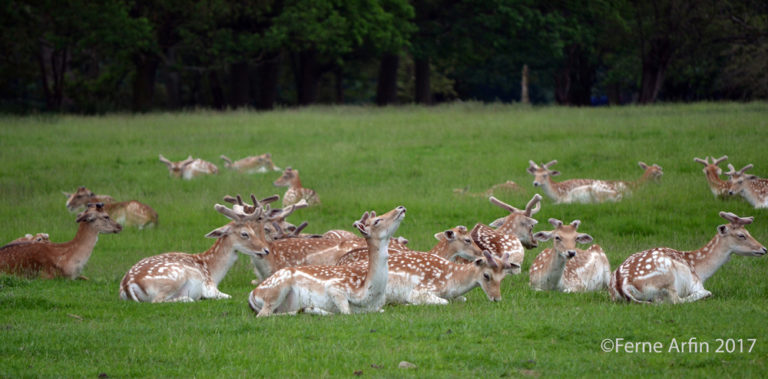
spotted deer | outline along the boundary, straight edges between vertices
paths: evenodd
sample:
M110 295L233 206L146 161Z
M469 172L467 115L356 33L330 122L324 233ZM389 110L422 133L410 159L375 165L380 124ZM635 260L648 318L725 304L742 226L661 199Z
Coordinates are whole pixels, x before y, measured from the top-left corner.
M701 249L690 251L680 251L665 247L651 249L636 253L628 257L611 275L609 289L611 300L642 303L659 303L663 302L676 303L693 302L713 295L703 287L704 282L729 260L732 254L747 256L764 256L768 250L751 236L745 227L753 222L753 217L740 217L732 213L720 211L719 215L729 223L718 226L716 235Z
M272 171L281 171L281 168L275 166L270 153L266 153L258 156L249 156L233 162L231 159L224 155L220 155L220 158L225 161L225 167L239 172L251 174L254 173L264 173Z
M389 241L405 217L406 209L402 205L380 216L376 216L375 212L365 212L360 220L356 221L354 225L366 240L369 256L367 269L351 266L309 266L285 268L278 271L263 282L251 292L248 299L250 307L261 317L276 314L289 314L301 311L308 313L322 314L375 312L381 310L386 301L386 292L388 273Z
M705 157L706 159L694 158L694 161L704 165L703 172L705 173L708 184L711 191L715 197L725 197L730 196L729 192L731 184L729 181L725 181L720 178L722 170L718 165L729 158L725 155L716 159L714 157ZM711 158L712 162L708 161Z
M114 199L108 195L98 195L83 186L79 187L75 193L70 193L62 191L62 193L67 199L65 204L67 209L71 212L79 212L90 202L95 203L99 202L105 204L114 202Z
M730 176L731 186L729 190L729 195L734 195L739 194L744 198L755 208L768 208L768 179L760 178L754 175L745 174L745 172L753 167L752 163L748 165L736 172L733 166L729 164L729 171L725 174Z
M520 274L520 268L524 259L525 250L521 242L515 235L509 234L501 233L486 225L479 223L473 227L470 233L471 237L481 250L486 250L496 257L503 257L505 254L509 256L508 261L510 264L509 274Z
M184 160L177 162L172 162L160 154L159 156L159 160L164 163L167 167L171 176L176 177L180 177L186 180L190 180L196 177L209 174L218 174L218 167L212 163L198 158L196 159L190 155Z
M335 230L330 230L326 232L322 235L322 238L332 239L336 239L341 240L355 238L357 237L357 235L351 232L345 230L339 229L333 229Z
M299 176L299 171L292 169L289 165L283 172L279 178L273 182L274 186L279 187L289 187L286 191L283 197L283 206L285 207L297 203L303 199L307 201L310 206L313 205L320 204L319 198L314 190L302 186Z
M46 233L38 233L34 235L28 233L21 237L20 237L11 241L6 244L7 245L18 243L26 243L30 242L39 243L46 243L50 242L49 235Z
M260 224L264 222L260 208L249 214L240 213L216 203L215 209L232 221L227 224L208 233L205 237L217 239L207 251L197 254L191 254L180 252L171 252L145 258L132 266L122 279L120 286L120 299L141 302L190 302L202 299L220 299L232 297L218 290L218 285L238 258L237 251L249 256L266 255L270 253L263 229Z
M158 214L154 209L147 205L134 200L120 202L111 202L104 204L104 210L117 222L125 227L137 227L141 229L148 227L156 226L158 222ZM75 193L70 194L66 202L66 208L72 212L82 208L87 204L98 202L99 197L82 185Z
M541 241L553 240L553 247L544 250L536 257L529 270L529 284L534 290L541 291L583 292L601 290L607 287L610 274L609 262L602 248L598 245L592 245L586 250L576 248L577 243L585 244L593 242L592 236L576 231L581 223L578 219L565 226L562 221L550 217L549 222L555 229L551 231L540 231L533 236Z
M33 278L38 277L49 278L63 277L71 279L82 278L81 274L90 257L97 242L99 233L118 233L123 229L103 209L103 203L91 203L77 216L76 221L79 225L76 235L71 241L62 243L17 243L9 244L0 248L0 271Z
M532 229L539 222L531 217L541 209L541 195L535 194L527 204L524 210L520 210L492 196L488 199L491 203L500 207L510 212L510 214L504 217L495 220L489 226L496 229L497 232L515 236L525 248L530 249L537 247L537 242L532 235Z
M509 255L505 254L502 258L493 257L488 250L484 251L469 264L455 263L437 255L410 251L397 254L391 254L388 261L389 271L386 292L387 303L402 304L434 304L443 305L448 303L451 299L466 300L462 296L477 286L481 287L489 300L495 302L501 300L500 283L514 264L508 263ZM368 262L356 262L355 266L366 267Z

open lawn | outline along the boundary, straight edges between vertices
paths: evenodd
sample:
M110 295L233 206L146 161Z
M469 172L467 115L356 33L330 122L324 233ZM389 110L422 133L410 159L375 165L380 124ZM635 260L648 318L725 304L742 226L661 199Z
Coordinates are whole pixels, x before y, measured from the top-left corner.
M244 175L224 169L220 153L235 159L270 151L277 166L299 169L303 185L316 190L323 204L293 213L290 222L309 221L308 232L349 229L365 210L383 212L403 204L409 211L397 234L409 238L411 248L427 250L436 242L432 235L457 225L485 224L507 214L484 198L455 195L454 187L479 192L510 179L523 189L495 194L501 199L520 208L536 193L527 170L529 159L540 163L558 159L559 180L582 178L636 180L642 173L637 161L663 166L663 182L640 189L623 202L592 205L555 205L545 197L535 230L552 230L546 219L581 220L580 232L588 233L605 249L613 269L632 253L659 245L688 250L700 248L715 235L721 209L756 219L747 228L758 241L768 245L768 210L755 210L742 199L718 200L710 192L697 157L728 155L737 169L754 162L753 174L768 177L768 103L667 105L611 108L530 107L465 103L425 108L321 107L260 113L250 111L163 113L145 115L0 117L0 243L30 233L47 232L55 243L71 240L76 230L75 215L67 212L61 191L71 192L81 185L119 200L135 199L150 205L159 213L160 227L148 230L127 229L116 235L102 235L83 273L91 280L30 280L0 275L0 377L277 377L396 376L430 377L661 376L766 377L768 369L768 258L735 257L704 284L715 296L693 304L651 306L612 304L607 293L573 294L533 292L528 285L528 266L549 241L527 252L522 274L504 279L501 303L490 303L479 288L468 293L468 302L439 306L386 306L383 313L327 317L304 315L257 319L245 301L253 276L248 259L241 258L218 287L232 299L184 304L140 304L118 300L118 284L127 269L143 257L169 251L202 252L214 242L203 235L229 221L212 208L226 194L282 195L285 189L272 187L279 173ZM188 181L171 178L157 154L179 161L190 154L219 164L220 174ZM609 353L601 349L604 339L620 343ZM399 361L412 362L417 368L398 369ZM629 346L646 352L627 352Z

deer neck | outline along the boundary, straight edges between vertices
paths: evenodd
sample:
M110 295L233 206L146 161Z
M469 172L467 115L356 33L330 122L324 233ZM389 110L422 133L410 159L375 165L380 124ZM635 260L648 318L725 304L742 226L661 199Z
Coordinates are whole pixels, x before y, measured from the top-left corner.
M449 249L449 245L448 241L444 240L440 240L433 248L428 251L428 253L439 256L445 259L450 260L454 254L455 256L457 252L451 252Z
M713 239L708 242L705 246L697 250L691 251L681 252L685 260L692 266L703 283L710 277L722 266L729 261L731 255L732 249L726 245L720 236L716 235Z
M388 252L389 238L381 239L367 238L366 240L368 247L369 260L368 261L368 269L363 287L367 291L375 293L384 293L386 290L386 286L388 279L388 260L389 254Z
M238 257L232 243L227 236L217 239L211 247L206 251L198 255L198 259L201 265L209 272L212 279L217 285L224 277L236 261Z
M551 256L549 261L549 265L543 270L544 280L544 287L549 290L556 289L560 287L560 286L567 261L559 252L554 249L550 251Z
M300 179L298 175L291 180L289 187L297 190L302 188L301 180Z
M81 222L74 238L71 241L55 246L61 248L56 250L60 251L57 258L57 265L61 268L64 273L72 278L77 278L90 257L95 246L98 240L98 231L87 222Z
M706 177L709 183L713 190L722 193L728 189L728 182L724 181L717 175L716 170L712 169L706 169Z
M447 267L445 267L443 277L446 278L443 284L443 288L439 291L444 298L454 298L462 295L479 286L477 278L483 268L478 266L473 263L463 264L448 263Z

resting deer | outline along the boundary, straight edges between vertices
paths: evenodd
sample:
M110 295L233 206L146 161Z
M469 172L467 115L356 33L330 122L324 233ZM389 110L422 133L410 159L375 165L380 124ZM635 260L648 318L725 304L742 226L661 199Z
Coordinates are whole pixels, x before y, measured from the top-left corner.
M695 157L694 161L702 164L705 166L702 172L704 172L711 191L715 197L725 197L730 196L729 192L731 184L729 181L721 180L720 175L722 174L722 170L718 165L729 158L725 155L716 159L714 157L705 157L703 160ZM711 158L712 162L708 161Z
M720 216L730 223L718 226L716 235L703 248L692 251L680 251L665 247L656 248L636 253L627 258L611 275L609 290L612 300L645 303L668 302L672 303L693 302L713 295L702 284L729 260L732 254L747 256L764 256L768 250L750 235L744 226L753 223L753 217L742 218L732 213L720 212Z
M510 212L510 214L502 218L498 218L489 225L497 230L497 232L515 236L522 244L525 248L530 249L537 247L537 242L532 235L532 229L539 222L531 217L541 209L541 195L535 194L522 211L492 196L489 199L491 203L500 207Z
M344 240L346 239L357 238L357 235L351 232L345 230L339 229L333 229L335 230L330 230L326 232L322 235L322 238L333 239Z
M218 170L217 166L210 162L200 159L195 159L190 155L185 160L177 162L172 162L160 154L158 159L162 162L167 165L170 175L174 177L180 177L186 180L190 180L196 177L209 174L217 174Z
M375 212L365 213L354 225L366 239L369 255L367 269L351 266L311 266L284 268L268 278L249 294L249 305L260 317L283 313L295 313L301 310L308 313L327 314L341 313L343 314L379 311L386 302L386 291L388 275L388 247L389 241L404 218L406 211L405 207L400 206L377 218Z
M32 242L37 243L46 243L50 242L49 235L46 233L38 233L34 235L28 233L21 237L20 237L11 241L4 246L17 243L28 243Z
M756 208L768 208L768 179L760 178L754 175L745 174L745 172L753 167L752 163L748 165L736 172L733 166L729 164L729 171L725 174L730 176L731 186L729 192L730 195L740 194L745 199Z
M586 250L576 249L576 243L586 244L592 242L593 238L587 234L576 232L581 222L577 219L565 226L562 221L550 217L549 221L555 229L551 231L540 231L533 236L542 242L553 238L553 248L545 249L536 257L529 270L530 286L535 290L553 290L565 292L578 292L602 290L607 287L610 274L609 262L602 248L598 245L592 245Z
M272 161L271 154L268 153L256 156L249 156L233 162L231 159L224 155L219 156L225 161L225 167L230 169L249 174L254 173L265 173L271 171L281 171L280 167L276 167Z
M147 227L156 226L158 222L158 215L152 207L134 200L122 202L111 202L104 204L104 209L115 221L124 226L135 226L141 229ZM89 203L94 203L101 198L85 187L81 185L76 192L69 195L66 204L67 209L72 212L83 207Z
M114 202L114 199L108 195L97 195L82 185L75 193L62 192L67 199L65 205L70 212L80 212L89 202L94 203L99 202L105 204Z
M469 187L461 188L454 189L453 192L457 194L464 195L472 197L482 197L487 198L490 196L494 195L495 192L500 190L505 191L520 191L521 187L514 182L509 180L508 180L503 183L496 184L491 187L487 190L479 193L469 193Z
M92 203L81 213L77 216L76 221L79 225L77 232L73 240L63 243L20 243L10 244L0 248L0 271L30 277L41 276L45 278L63 277L73 279L79 278L92 253L100 233L118 233L123 228L110 217L103 209L103 203Z
M130 268L123 278L120 285L120 299L139 302L188 302L204 299L220 299L232 297L218 290L218 285L238 258L237 251L250 256L269 255L268 243L264 237L262 212L260 208L249 214L239 213L220 204L216 204L214 209L233 221L212 231L205 236L216 240L212 247L200 254L191 254L179 252L172 252L144 258Z
M284 170L282 176L273 182L274 186L281 187L289 186L283 197L283 206L286 207L297 203L303 199L307 201L309 205L315 205L320 203L319 199L315 191L311 189L303 187L302 186L299 176L299 171L293 169L289 166Z
M429 252L420 252L411 250L400 240L402 237L395 238L391 241L389 246L390 256L402 253L432 254L450 261L455 261L457 257L472 261L479 257L482 257L482 251L472 239L469 232L465 226L458 226L451 229L438 233L433 236L439 241ZM366 246L359 246L358 239L350 239L341 244L341 251L348 251L335 262L337 265L346 265L364 263L367 259L368 254Z

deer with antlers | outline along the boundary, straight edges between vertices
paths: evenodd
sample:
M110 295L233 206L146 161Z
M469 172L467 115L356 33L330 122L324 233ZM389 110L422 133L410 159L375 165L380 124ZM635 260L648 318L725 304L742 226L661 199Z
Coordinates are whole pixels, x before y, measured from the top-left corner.
M745 174L746 171L754 167L751 163L736 172L733 166L729 163L728 167L730 171L726 173L730 178L731 186L729 190L730 195L739 194L756 208L768 208L768 179L760 178L754 175Z
M533 238L532 231L533 227L539 222L531 217L540 211L542 196L536 193L527 204L524 210L520 210L492 196L488 199L491 203L510 212L507 216L494 220L489 226L496 229L497 232L515 236L525 248L532 249L537 247L537 241Z
M306 200L309 205L313 205L320 204L320 201L315 191L311 189L302 186L299 176L299 171L293 169L290 166L285 169L280 177L273 182L274 186L279 187L289 187L286 191L283 197L283 206L286 207L297 203L302 200Z
M120 202L110 202L104 204L104 210L117 222L125 227L134 226L140 229L147 227L156 226L158 222L158 214L154 209L147 205L134 200ZM101 198L92 191L81 185L74 193L70 194L65 204L67 209L71 212L77 211L89 203L94 203Z
M553 290L565 292L576 292L593 291L605 289L609 283L610 269L609 262L602 248L598 245L592 245L586 250L576 248L577 243L586 244L593 241L592 236L576 231L581 223L578 219L566 225L558 219L550 218L549 222L555 229L551 231L540 231L533 236L541 241L553 240L553 247L544 250L536 257L529 270L530 286L536 291Z
M620 181L611 181L591 179L572 179L561 182L554 182L551 177L559 175L560 171L550 170L550 166L557 163L556 159L540 166L530 160L528 172L535 177L533 183L534 187L542 187L546 194L554 199L556 203L591 203L620 200L633 189L652 180L658 180L663 173L661 167L655 164L650 166L641 161L637 164L644 169L643 176L634 182Z
M716 235L701 249L690 251L680 251L665 247L651 249L630 255L611 275L609 289L612 300L642 303L654 303L667 302L672 303L693 302L713 295L703 287L704 282L729 260L732 254L747 256L764 256L768 250L751 236L745 227L753 222L753 217L740 217L732 213L720 211L719 216L727 220L728 224L718 226Z
M374 312L380 310L386 302L386 290L388 274L389 241L405 217L406 209L402 205L380 216L376 216L375 212L365 212L360 220L356 221L354 225L366 240L369 256L367 269L353 266L308 266L284 268L269 277L249 294L249 304L259 317L303 311L309 313L322 314Z
M249 256L266 255L270 254L262 225L265 221L260 207L250 214L238 212L216 203L215 209L232 221L227 224L208 233L205 237L217 239L207 251L197 254L191 254L180 252L172 252L144 258L130 268L123 278L120 285L120 299L141 302L188 302L204 299L220 299L232 297L218 290L218 285L238 258L237 251Z
M180 177L186 180L190 180L199 176L218 173L218 167L212 163L198 158L196 159L190 155L184 160L177 162L170 161L161 154L159 154L159 160L167 166L170 175L174 177Z
M220 158L225 161L225 167L239 172L251 174L254 173L264 173L272 171L281 171L280 167L276 167L272 161L271 153L266 153L258 156L249 156L233 162L231 159L224 155L220 155Z
M119 233L123 228L117 223L105 212L101 203L90 203L86 209L77 216L76 221L79 225L76 235L71 241L62 243L45 243L27 242L8 244L0 249L0 271L30 277L41 276L45 278L63 277L73 279L79 278L92 253L100 233Z
M722 170L718 165L729 158L725 155L716 159L713 157L705 157L705 159L694 157L694 161L704 165L703 172L705 173L707 181L711 191L715 197L726 197L731 195L729 193L731 185L730 181L725 181L720 178ZM710 158L712 162L709 162Z

